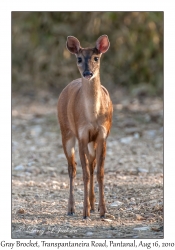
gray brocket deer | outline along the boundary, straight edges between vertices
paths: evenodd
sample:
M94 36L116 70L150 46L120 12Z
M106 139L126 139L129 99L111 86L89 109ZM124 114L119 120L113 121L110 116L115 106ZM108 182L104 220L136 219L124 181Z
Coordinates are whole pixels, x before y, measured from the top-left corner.
M91 48L82 48L78 39L72 36L67 36L67 49L76 56L77 65L81 75L81 78L72 81L64 88L59 97L58 102L58 120L59 120L62 137L62 143L64 151L68 164L68 170L70 181L70 191L68 205L68 215L72 215L75 213L74 184L76 173L75 150L75 145L76 139L78 140L79 154L82 167L84 186L84 195L83 218L87 220L90 215L90 212L93 212L95 208L94 181L94 170L97 163L97 178L99 189L99 202L98 209L101 218L105 217L106 208L104 196L104 164L106 152L106 140L110 131L112 119L113 108L108 91L101 85L100 78L100 63L101 55L107 51L110 45L107 35L102 35L97 39L95 47Z

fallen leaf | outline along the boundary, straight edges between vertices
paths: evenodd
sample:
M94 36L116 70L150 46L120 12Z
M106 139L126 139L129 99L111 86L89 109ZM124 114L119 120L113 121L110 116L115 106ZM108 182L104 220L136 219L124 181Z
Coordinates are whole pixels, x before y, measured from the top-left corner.
M106 213L105 216L106 214L106 218L115 219L115 216L114 216L110 214Z
M162 231L163 231L163 226L159 227L153 227L151 228L152 230L157 232Z
M144 220L146 219L142 216L138 214L135 215L136 220Z
M22 214L26 213L24 212L26 211L22 208L21 208L17 210L17 213Z

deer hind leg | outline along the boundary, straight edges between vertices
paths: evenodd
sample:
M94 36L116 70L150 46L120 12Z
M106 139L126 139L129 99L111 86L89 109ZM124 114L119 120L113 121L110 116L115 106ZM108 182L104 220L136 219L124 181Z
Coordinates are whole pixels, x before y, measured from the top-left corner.
M91 143L88 143L89 158L89 162L90 178L90 182L89 199L91 208L90 211L91 213L95 211L95 202L94 185L94 171L96 164L96 146L94 142L90 142Z
M65 141L63 137L63 146L65 154L67 159L68 165L68 170L70 182L70 191L68 205L68 215L73 215L75 212L75 208L74 191L74 182L76 174L76 170L75 153L75 136L73 135L70 136L70 133L69 136Z

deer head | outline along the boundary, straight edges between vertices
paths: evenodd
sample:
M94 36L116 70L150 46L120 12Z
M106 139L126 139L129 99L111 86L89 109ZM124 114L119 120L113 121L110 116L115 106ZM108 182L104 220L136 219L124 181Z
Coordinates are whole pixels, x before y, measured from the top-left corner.
M77 65L80 72L81 76L87 80L90 80L97 76L97 74L99 74L100 65L100 61L101 55L107 51L110 45L107 35L102 35L97 39L96 44L94 48L82 48L79 41L76 37L70 36L68 36L67 41L67 49L76 56L77 60Z

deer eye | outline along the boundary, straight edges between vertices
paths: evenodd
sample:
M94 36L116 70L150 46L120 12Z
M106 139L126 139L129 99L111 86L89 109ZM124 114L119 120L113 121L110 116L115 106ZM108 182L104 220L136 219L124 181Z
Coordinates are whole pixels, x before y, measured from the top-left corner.
M77 58L78 63L81 63L82 62L82 58L80 57Z
M98 57L94 57L94 61L96 61L97 62L99 58Z

